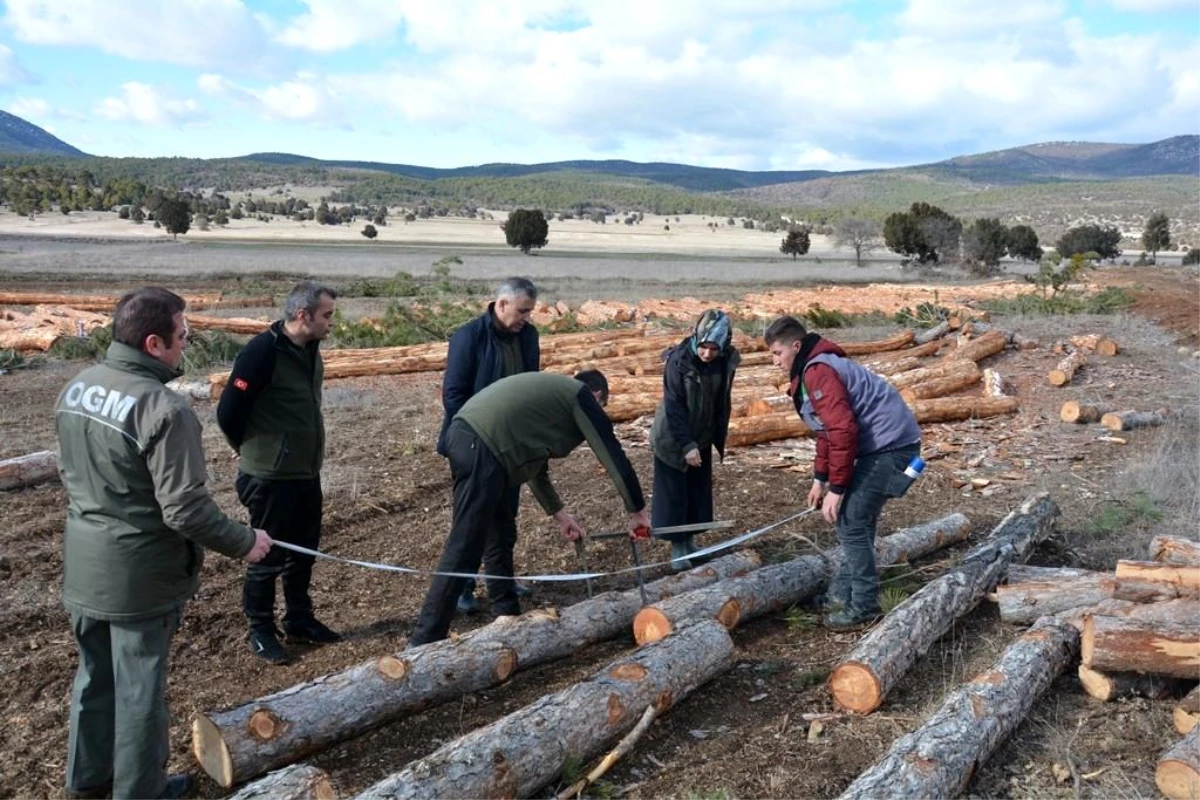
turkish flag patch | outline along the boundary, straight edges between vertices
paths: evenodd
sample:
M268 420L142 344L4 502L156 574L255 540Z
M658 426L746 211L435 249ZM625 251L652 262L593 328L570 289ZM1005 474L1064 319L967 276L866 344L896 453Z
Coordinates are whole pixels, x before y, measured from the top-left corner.
M244 379L239 377L233 380L233 387L241 391L246 391L250 388L248 382Z

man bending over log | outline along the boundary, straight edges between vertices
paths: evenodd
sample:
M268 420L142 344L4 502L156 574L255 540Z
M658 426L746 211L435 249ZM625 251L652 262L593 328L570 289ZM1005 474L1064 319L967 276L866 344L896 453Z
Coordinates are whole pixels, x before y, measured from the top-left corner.
M883 379L850 360L838 345L806 330L802 322L788 315L771 323L764 336L775 365L790 376L789 393L800 416L817 437L813 483L806 499L810 508L820 506L824 519L835 526L844 554L840 570L833 578L824 599L825 626L835 629L849 629L868 624L882 615L874 554L875 527L881 510L888 498L902 497L913 481L903 470L919 455L921 433L916 418L893 387Z
M516 505L508 501L514 491L527 481L536 500L559 525L561 534L572 542L585 534L576 519L567 512L548 476L548 459L565 457L586 440L608 473L630 514L628 524L631 538L650 524L638 478L617 440L603 407L608 397L608 382L601 372L587 369L574 377L530 371L504 378L480 391L464 404L447 429L446 446L453 479L453 523L436 571L470 573L478 569L488 539L511 539L516 523ZM408 644L414 646L446 638L466 577L434 576ZM511 579L488 577L487 586L493 609L500 615L520 614L519 602L511 594ZM512 576L511 548L505 570L498 574Z

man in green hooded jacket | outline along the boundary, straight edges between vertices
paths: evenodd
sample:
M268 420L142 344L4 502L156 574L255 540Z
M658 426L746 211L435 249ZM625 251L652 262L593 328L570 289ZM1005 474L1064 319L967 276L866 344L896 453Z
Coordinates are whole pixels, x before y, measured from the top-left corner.
M113 341L103 363L84 370L69 382L56 401L59 471L69 499L65 531L63 596L80 656L71 702L66 793L77 797L151 798L183 796L191 787L190 775L167 776L165 768L169 753L168 714L165 696L168 649L186 602L197 590L205 547L251 563L263 559L272 544L266 532L235 522L219 510L208 490L200 423L185 399L164 385L177 375L188 335L182 298L167 290L150 286L122 296L113 315Z

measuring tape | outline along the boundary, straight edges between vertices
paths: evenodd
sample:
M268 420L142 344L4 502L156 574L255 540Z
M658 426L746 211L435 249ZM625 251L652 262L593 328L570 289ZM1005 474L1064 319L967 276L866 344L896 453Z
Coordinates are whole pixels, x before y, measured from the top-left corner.
M584 573L501 576L476 573L422 570L404 566L352 559L334 555L275 539L273 545L295 552L317 558L370 569L411 575L516 580L531 582L565 582L597 579L602 577L626 574L648 569L671 565L670 560L640 565L608 572L590 572ZM707 556L731 548L760 536L774 529L814 512L816 508L810 508L755 530L689 554L688 559Z

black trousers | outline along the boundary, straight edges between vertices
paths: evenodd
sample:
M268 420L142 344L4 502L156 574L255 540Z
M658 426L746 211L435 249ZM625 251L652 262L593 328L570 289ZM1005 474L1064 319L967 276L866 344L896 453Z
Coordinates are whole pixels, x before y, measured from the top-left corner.
M689 468L682 472L655 458L654 465L652 508L652 527L656 528L713 521L712 470L712 446L700 448L701 466L697 468ZM691 534L681 533L655 537L670 541L685 541Z
M487 574L512 576L514 572L513 553L517 537L517 528L515 521L518 513L520 498L520 487L508 489L509 495L507 501L511 506L514 523L511 527L505 525L493 526L484 550L483 561ZM475 578L466 579L461 593L465 596L474 594L478 585Z
M235 486L239 499L249 511L252 527L265 529L272 539L295 544L311 549L319 549L323 501L320 477L303 480L274 480L258 478L239 472ZM300 624L313 620L313 606L309 592L314 558L274 546L262 561L248 565L243 588L243 608L251 628L270 629L274 628L275 580L281 576L285 604L284 627Z
M486 571L490 575L511 576L513 572L512 546L516 539L517 494L509 488L507 474L491 452L466 423L455 419L448 428L446 441L453 482L453 517L452 526L437 567L440 572L474 573L487 553ZM434 576L408 644L414 646L446 638L455 612L457 601L468 578ZM489 578L487 582L488 595L494 609L504 612L520 610L512 578Z

